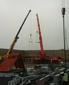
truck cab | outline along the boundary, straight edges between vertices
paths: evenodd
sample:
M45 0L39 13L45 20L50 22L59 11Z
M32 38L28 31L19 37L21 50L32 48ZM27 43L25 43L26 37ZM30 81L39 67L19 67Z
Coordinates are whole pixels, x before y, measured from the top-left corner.
M58 63L62 63L63 62L63 58L58 56L51 56L51 62L57 64Z

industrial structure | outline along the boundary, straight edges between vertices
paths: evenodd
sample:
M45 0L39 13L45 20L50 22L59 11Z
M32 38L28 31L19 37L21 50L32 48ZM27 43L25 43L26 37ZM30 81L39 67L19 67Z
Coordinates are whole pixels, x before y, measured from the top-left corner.
M54 50L48 51L50 50L46 51L43 48L43 46L41 33L39 21L38 14L36 14L37 18L38 28L39 32L40 48L41 48L38 52L37 50L35 51L26 51L20 50L22 51L17 50L19 51L15 50L12 50L14 46L16 41L17 41L18 37L19 34L28 16L31 11L30 9L29 11L21 26L20 27L20 28L17 33L9 49L6 50L4 49L0 49L1 50L0 53L3 53L3 54L0 54L1 56L0 55L0 60L4 59L3 60L3 61L0 65L0 85L62 85L63 81L62 83L62 78L64 74L64 71L66 71L69 76L69 63L66 63L66 54L67 53L65 52L69 53L69 51L65 49L65 35L64 20L65 8L62 8L63 21L63 25L64 41L64 50L52 51ZM35 64L30 61L30 62L25 62L24 60L24 59L28 60L26 59L30 60L28 59L31 58L29 59L35 62ZM32 68L32 66L27 68L25 67L25 63L26 63L29 67L29 63L30 65L34 64ZM65 64L63 61L63 58L65 58ZM3 56L6 52L7 52L7 54ZM63 62L63 63L59 63L59 62ZM67 55L69 56L69 54L68 54ZM57 63L56 65L54 64ZM69 80L68 83L69 85ZM6 51L8 50L8 52Z
M39 21L38 14L36 14L37 18L38 28L39 32L39 36L40 44L41 51L37 57L35 58L33 58L30 60L36 63L56 63L63 62L63 59L59 56L51 56L51 58L44 53L43 46L41 33Z
M17 41L17 40L19 37L18 36L26 20L28 16L31 11L30 9L29 11L23 22L18 31L10 47L6 55L2 56L0 56L0 60L4 60L4 59L8 58L11 53L12 50L14 46Z

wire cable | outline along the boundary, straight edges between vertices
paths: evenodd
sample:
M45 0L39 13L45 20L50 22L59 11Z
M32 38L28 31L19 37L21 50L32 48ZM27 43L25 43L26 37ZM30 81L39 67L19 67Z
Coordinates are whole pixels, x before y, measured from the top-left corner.
M32 26L31 28L32 23L31 25L32 22L31 19L32 21L31 16L30 14L30 35L28 48L29 50L33 50L32 47L33 49L33 45L32 34Z

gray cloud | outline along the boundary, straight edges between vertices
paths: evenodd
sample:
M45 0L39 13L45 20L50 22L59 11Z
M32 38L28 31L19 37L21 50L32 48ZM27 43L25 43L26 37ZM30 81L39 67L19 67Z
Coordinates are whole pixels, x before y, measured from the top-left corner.
M0 48L9 48L15 36L19 29L19 28L21 25L29 10L30 8L32 11L28 17L19 35L19 39L16 43L14 49L27 50L28 50L29 46L30 32L32 35L33 44L30 45L30 49L31 48L34 50L40 49L39 44L35 43L36 41L36 30L38 30L37 20L36 15L36 13L38 13L40 25L42 36L44 50L56 49L60 49L64 48L63 45L63 23L61 11L62 7L62 0L0 0ZM68 40L69 34L69 24L68 26L69 18L68 20L69 16L69 1L67 0L65 3L66 10L65 21L65 26L67 33L67 38ZM69 45L69 40L68 41L67 39L68 43Z

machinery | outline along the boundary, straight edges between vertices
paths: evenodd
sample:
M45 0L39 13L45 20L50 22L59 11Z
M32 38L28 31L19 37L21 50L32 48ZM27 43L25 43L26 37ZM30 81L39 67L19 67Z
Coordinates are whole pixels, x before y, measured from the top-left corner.
M56 63L56 64L60 62L63 62L63 59L61 57L57 56L51 56L51 58L44 53L42 40L41 32L39 22L38 14L36 14L37 18L38 26L39 33L39 37L40 43L41 53L38 53L40 54L36 57L38 58L32 58L31 61L37 63Z
M10 72L12 66L14 65L16 69L20 69L25 70L25 67L23 62L22 57L20 53L11 53L11 49L12 50L14 45L18 38L18 36L26 20L28 16L31 11L30 9L29 11L21 26L16 35L13 41L11 46L10 47L10 48L5 56L2 57L2 59L6 59L0 64L0 72ZM15 71L16 71L16 70L15 69Z
M43 48L42 38L41 33L40 27L39 23L38 14L36 14L37 18L38 26L39 33L39 37L40 43L41 53L38 53L40 54L36 57L38 58L34 58L30 60L33 61L37 63L51 63L51 59L50 61L49 56L45 55Z
M11 50L12 50L15 43L19 37L18 36L26 20L28 16L31 11L30 9L29 11L22 24L20 27L20 28L17 33L9 49L6 55L2 56L0 56L0 60L4 60L4 59L8 58L8 57L11 52Z
M58 56L51 56L51 62L56 64L61 63L63 63L63 58Z

